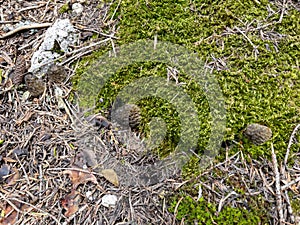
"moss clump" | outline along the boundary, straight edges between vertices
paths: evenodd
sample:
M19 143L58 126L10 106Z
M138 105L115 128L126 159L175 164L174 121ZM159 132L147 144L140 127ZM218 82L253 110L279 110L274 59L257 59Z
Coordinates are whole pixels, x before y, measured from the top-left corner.
M226 140L234 140L237 136L243 147L243 151L249 152L252 157L269 156L269 143L273 142L279 158L283 158L286 149L289 136L295 126L299 122L300 102L299 90L300 84L299 60L300 56L299 26L300 20L299 12L289 7L280 24L275 22L279 20L280 14L269 15L267 9L268 5L276 11L276 7L267 0L257 1L248 0L244 1L227 0L215 1L204 0L188 1L179 1L163 0L157 1L123 0L115 16L120 18L118 34L120 38L117 44L122 45L142 39L153 39L156 34L159 41L167 41L182 45L198 53L200 58L204 61L210 62L209 66L215 66L214 74L217 78L226 100L227 118L227 127ZM195 220L208 224L215 222L219 224L259 224L259 216L263 217L258 210L251 212L234 208L225 208L219 215L215 215L216 206L207 203L203 200L196 202L189 197L184 197L178 208L178 219L185 217L191 224ZM143 63L128 66L119 71L106 85L98 95L98 99L102 98L104 102L97 104L98 110L109 108L118 92L135 79L145 76L153 75L162 77L166 75L165 65L152 63ZM142 107L145 129L150 117L155 116L163 116L168 123L169 139L165 141L161 147L168 151L175 146L180 134L179 129L180 124L176 118L176 114L172 105L160 100L149 98L137 103ZM240 132L250 123L259 123L272 129L273 137L268 143L261 146L255 146L243 140ZM203 121L209 113L209 108L202 89L195 83L189 81L188 75L182 74L179 81L188 83L185 90L196 103L199 114L199 121ZM200 136L205 138L199 140L199 149L205 145L210 134L209 119L201 125ZM100 51L82 61L77 74L85 71L88 64L92 64L105 51ZM199 174L197 165L198 159L194 158L186 165L185 172L187 177ZM257 28L266 24L274 24L262 29ZM178 199L171 204L173 211ZM231 149L235 151L242 150L237 146ZM244 30L251 23L252 29ZM254 46L258 51L256 57ZM245 38L244 33L249 39Z
M300 215L300 200L297 198L295 198L291 200L291 205L295 215Z
M183 1L175 3L169 0L153 1L144 2L136 0L132 1L122 1L120 8L116 15L121 17L119 34L120 38L119 45L142 39L153 39L156 34L159 40L182 44L186 47L197 52L204 61L212 61L212 56L217 59L223 60L226 65L215 71L214 73L218 80L226 99L227 111L227 131L225 139L232 140L237 136L241 137L241 132L249 123L258 123L270 127L274 133L272 141L279 157L283 157L286 147L286 143L293 128L299 121L298 113L300 104L298 92L300 86L299 77L300 73L296 63L300 57L299 44L299 38L300 28L295 24L300 24L299 12L291 8L280 23L275 23L263 30L265 37L261 38L260 29L254 29L246 34L251 43L239 31L251 22L254 28L269 23L278 21L280 15L276 14L269 16L267 8L270 4L268 0L259 2L251 1L244 1L224 0L216 2L212 1L194 1L190 3ZM267 145L256 146L245 142L244 149L254 157L265 155L270 156ZM188 93L193 97L198 95L198 90L192 90ZM210 130L206 128L203 132L205 136L210 136ZM253 45L257 48L259 55L255 57ZM226 29L232 29L232 34L226 34ZM134 73L130 73L133 78Z
M59 12L61 14L68 12L70 9L71 11L71 9L68 3L64 4L64 5L60 7Z
M184 196L177 209L177 219L180 220L184 219L185 224L236 224L243 225L250 224L259 224L262 222L257 213L243 209L239 209L231 207L226 207L221 210L221 212L217 213L217 206L213 204L207 202L201 197L197 202L189 196ZM174 212L176 206L179 201L174 199L172 204L169 210Z
M253 46L247 41L243 35L236 30L231 34L225 34L227 28L243 27L252 21L252 26L262 26L259 24L278 21L278 15L268 16L266 8L269 2L261 0L259 5L253 1L240 2L236 1L221 1L217 3L213 1L193 1L192 5L184 1L175 3L167 0L146 2L135 0L122 2L116 16L121 18L119 25L119 37L118 44L124 44L146 38L153 39L154 35L158 35L158 40L169 41L178 44L183 44L186 48L195 50L204 61L212 60L211 56L224 61L226 66L214 72L222 89L226 101L227 117L227 127L226 140L232 140L237 137L241 138L241 132L249 123L259 123L272 128L274 148L278 151L278 157L283 157L286 147L286 143L293 128L299 121L300 99L298 92L300 86L299 77L300 73L296 63L300 56L298 39L299 29L295 24L300 24L299 13L295 10L289 10L287 15L283 18L282 23L276 23L265 30L267 37L262 40L258 29L246 34L260 52L256 60L253 53ZM111 106L118 91L136 78L153 74L165 78L166 74L165 66L148 63L148 64L128 66L114 76L99 96L105 100L105 105L98 105L98 109ZM257 146L244 142L244 149L254 157L269 155L268 145ZM191 84L184 90L194 99L203 99L202 87L192 88L196 84ZM202 123L201 117L199 121L203 124L201 137L210 136L209 121ZM102 54L102 50L83 61L78 71L86 71L86 62ZM175 126L169 133L176 136L168 143L174 145L179 134L176 121ZM209 112L208 104L204 100L196 102L199 109ZM157 115L164 114L165 107L156 109ZM188 81L188 77L183 75L180 81L184 82ZM199 146L204 146L208 139L203 138L203 143L199 142ZM146 107L143 114L148 116ZM150 103L148 109L152 108L154 104Z

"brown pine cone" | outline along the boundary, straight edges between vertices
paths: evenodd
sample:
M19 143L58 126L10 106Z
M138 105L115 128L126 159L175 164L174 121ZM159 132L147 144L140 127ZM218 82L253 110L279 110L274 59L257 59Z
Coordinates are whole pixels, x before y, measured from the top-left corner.
M31 96L36 97L40 95L44 92L45 88L45 83L40 79L32 74L27 74L25 77L25 83L29 92L30 92Z
M258 124L254 123L247 126L243 133L250 141L256 145L260 145L271 139L272 135L272 133L271 129L265 126Z
M26 65L25 58L21 55L19 55L16 60L15 67L14 65L14 70L10 75L11 80L14 85L18 85L22 83L23 82L23 78L26 71Z
M130 128L134 131L137 131L139 128L141 121L140 108L136 106L134 104L130 110L129 117L129 124Z
M134 131L138 131L139 126L141 121L140 110L138 106L131 104L126 104L125 106L118 108L113 114L115 115L111 115L112 117L112 122L127 128L128 124L130 129Z
M67 77L67 73L64 67L63 66L59 66L55 64L51 66L50 67L47 72L47 74L49 81L55 82L56 83L60 83L64 81L65 81L66 77Z

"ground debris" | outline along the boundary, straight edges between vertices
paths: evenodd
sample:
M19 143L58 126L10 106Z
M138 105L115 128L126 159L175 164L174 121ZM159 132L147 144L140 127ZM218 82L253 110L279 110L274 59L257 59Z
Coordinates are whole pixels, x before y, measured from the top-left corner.
M84 117L76 103L72 104L68 101L72 88L69 78L74 75L75 67L72 63L112 41L116 32L116 22L108 17L108 10L112 3L99 4L98 0L82 2L83 10L80 15L74 12L68 11L63 12L64 2L14 1L1 1L4 23L0 23L0 54L1 72L0 101L0 166L1 170L0 207L1 213L0 224L34 224L115 224L131 221L136 224L170 224L173 218L172 214L164 210L165 205L159 206L161 202L156 193L171 189L172 183L167 181L159 186L124 185L123 180L135 173L128 174L124 171L116 171L113 167L123 156L129 161L140 163L146 162L145 158L139 158L137 153L131 147L132 141L121 140L122 133L112 129L112 123L102 116L97 115L89 119ZM60 52L59 59L51 63L45 73L38 74L27 71L30 66L32 56L43 42L46 29L59 19L68 19L80 34L80 39L68 47L68 51ZM114 208L101 205L102 198L106 193L118 197ZM26 17L29 23L19 28L6 29L6 27L17 23Z

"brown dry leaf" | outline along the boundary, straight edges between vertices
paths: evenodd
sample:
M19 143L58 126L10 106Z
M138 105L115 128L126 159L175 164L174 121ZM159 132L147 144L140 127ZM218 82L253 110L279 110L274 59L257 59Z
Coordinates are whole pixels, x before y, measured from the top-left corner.
M18 125L21 125L23 122L27 122L31 117L33 115L33 111L32 113L29 109L22 118L16 121L17 126Z
M101 172L101 173L106 180L108 180L108 181L116 186L120 186L119 185L118 177L116 173L113 169L103 169Z
M19 178L20 176L18 169L14 168L12 168L12 174L6 179L7 185L12 186L10 185L14 185Z
M17 219L18 215L18 212L15 210L14 210L12 206L8 205L7 206L6 208L2 210L1 215L1 216L4 215L4 216L0 218L0 225L10 225L15 224L18 218Z
M7 163L12 163L19 162L17 160L13 159L10 157L3 157L3 160Z
M73 189L65 198L61 200L62 207L66 210L65 214L63 214L67 217L69 217L73 215L78 211L79 207L78 205L80 201L80 196L78 192Z
M69 175L70 178L73 184L74 189L76 189L79 184L84 184L90 181L96 184L98 184L96 177L94 175L87 171L88 172L85 172L77 170L66 170L62 173Z

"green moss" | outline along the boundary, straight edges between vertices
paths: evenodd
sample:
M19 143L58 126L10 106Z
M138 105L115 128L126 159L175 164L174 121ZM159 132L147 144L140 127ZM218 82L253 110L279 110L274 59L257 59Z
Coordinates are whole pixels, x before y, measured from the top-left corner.
M68 12L70 9L70 7L68 3L67 3L62 6L61 7L59 10L59 13L62 14Z
M227 0L215 1L207 0L181 1L162 0L158 1L124 0L115 15L116 19L120 17L117 44L122 45L141 39L153 39L156 34L159 41L167 41L182 45L198 53L202 61L213 62L213 57L220 60L214 62L219 69L214 70L214 74L217 79L225 97L227 114L227 131L224 139L229 140L235 139L242 144L232 147L232 152L241 150L250 153L251 157L270 156L270 142L273 143L278 157L282 159L285 153L289 137L294 127L299 123L300 103L299 89L300 85L300 74L299 70L300 46L299 29L300 19L299 12L294 9L289 9L284 16L281 23L275 23L280 19L280 14L268 15L267 7L270 6L275 11L279 10L267 0L257 1L248 0L244 1ZM266 212L261 208L268 208L262 198L253 199L250 207L254 209L250 212L242 209L230 208L225 208L216 216L216 206L206 203L203 199L197 202L190 197L185 196L179 205L177 219L185 218L191 225L196 219L200 223L211 224L215 222L219 224L250 224L267 223ZM153 75L160 77L166 77L165 65L157 63L146 62L127 66L118 71L106 84L95 100L97 110L104 110L110 107L119 91L136 79ZM180 122L172 104L159 99L147 98L137 103L141 106L143 119L142 129L149 131L148 123L151 117L160 116L167 122L168 133L166 138L158 150L160 153L172 150L176 145L180 136ZM184 91L189 94L196 104L201 124L198 153L204 148L210 135L208 103L202 90L196 82L190 82L188 74L180 74L180 82L185 82L189 85L184 86ZM242 130L250 123L263 123L273 130L273 139L261 146L255 146L242 137ZM110 48L105 48L82 60L77 71L78 77L82 73ZM200 172L198 167L199 159L194 156L185 167L183 173L185 178L197 176ZM237 28L243 31L251 24L253 28L245 32L249 40L245 38ZM193 187L184 189L190 194L197 196ZM180 196L176 196L171 207L173 211ZM237 186L236 191L243 194L243 187ZM266 24L271 24L262 30L254 28L262 26ZM254 52L254 45L259 52L256 58ZM227 180L233 185L237 185L233 180ZM293 146L291 150L297 151L299 149ZM222 160L222 154L215 160ZM104 102L99 103L100 97ZM112 6L113 10L118 3Z
M278 21L279 15L269 17L266 8L270 3L266 1L260 1L260 5L254 1L194 1L190 4L184 0L176 3L166 0L145 2L136 0L134 1L123 1L116 16L121 16L119 34L120 38L119 45L145 38L153 39L154 35L158 35L158 40L169 41L179 44L183 44L188 48L195 50L203 60L210 60L211 54L216 58L224 59L227 65L227 70L214 72L226 98L227 110L227 124L228 130L225 139L233 139L237 136L241 137L241 131L247 124L255 122L267 125L272 129L274 136L272 140L279 156L282 157L286 147L286 143L293 128L299 121L297 117L299 110L299 100L298 89L300 84L298 78L300 74L296 62L300 55L299 44L294 40L299 38L299 18L297 10L290 10L280 23L275 24L265 31L274 36L282 35L286 37L282 40L261 40L258 29L247 33L247 35L260 52L256 61L253 52L253 47L235 27L245 28L245 24L252 22L252 27L261 26L262 22L266 23ZM265 155L269 155L269 145L254 146L244 140L244 149L254 157ZM234 33L227 35L223 34L227 28L235 29ZM192 97L197 95L196 91L188 92ZM204 129L204 135L209 136L209 129ZM271 50L266 49L267 44Z
M119 45L141 39L149 38L153 39L154 35L158 35L158 40L170 41L179 44L183 44L188 48L195 50L203 60L209 60L211 55L225 60L227 69L215 73L226 99L227 117L227 131L225 139L231 140L238 136L243 142L245 151L250 152L253 157L264 155L269 155L269 145L255 146L242 139L241 132L247 124L254 122L264 124L270 127L274 133L272 141L281 158L286 148L286 143L293 128L299 121L298 116L300 99L297 91L300 86L299 79L299 70L296 65L299 57L299 43L295 42L300 27L293 25L300 21L295 10L291 10L287 16L279 23L270 27L270 32L279 32L286 36L283 41L262 40L258 31L248 32L248 36L259 51L258 59L256 60L253 54L253 46L238 32L228 35L221 35L226 28L243 27L243 23L248 23L253 20L253 26L260 26L261 21L265 21L267 17L267 9L268 1L261 1L258 5L253 1L240 2L236 1L196 1L192 4L188 4L184 1L175 3L171 1L152 1L144 2L136 0L134 1L122 1L120 9L115 15L121 18L119 26ZM107 84L98 97L104 99L104 103L96 105L101 109L108 108L113 102L115 97L120 90L135 79L152 74L165 77L166 72L164 65L156 65L150 63L129 66L121 71ZM206 116L209 110L207 102L203 101L203 93L201 87L193 88L194 84L189 84L185 90L203 111L199 116L199 122ZM155 104L151 103L147 106L144 101L139 103L143 105L144 125L145 130L151 116L163 115L165 111L160 111L157 107L165 104ZM169 137L168 148L175 145L179 134L177 125L178 121L169 123ZM206 137L210 136L209 121L202 123L201 136ZM102 54L103 50L82 61L80 70L84 71L86 67L86 62ZM279 17L275 15L268 18L268 22L278 21ZM198 145L203 147L208 141L204 137L203 142ZM180 81L185 82L189 79L183 75ZM270 50L266 50L266 44L270 46ZM155 114L152 110L156 107Z
M291 204L294 214L299 216L300 214L300 200L297 198L295 198L291 200Z
M183 197L177 208L177 219L180 220L184 219L185 224L246 224L259 224L262 222L257 213L259 212L250 211L243 209L239 209L231 207L226 207L222 209L218 214L217 210L217 206L213 204L207 202L201 197L197 202L189 196L183 196ZM173 212L175 211L175 208L178 203L177 197L173 202L169 210Z
M0 69L0 85L2 83L2 79L3 69Z
M167 0L146 2L137 0L133 1L122 1L116 16L121 18L119 25L119 37L118 44L122 45L139 39L154 38L154 35L158 35L158 40L168 41L178 44L182 44L198 53L203 60L212 60L211 55L216 58L223 59L226 64L225 70L214 71L226 99L227 117L227 132L225 138L231 140L237 137L244 142L244 151L250 152L253 157L265 155L269 156L269 145L255 146L245 140L241 136L241 132L247 124L255 122L267 125L272 129L274 147L281 159L286 148L286 143L293 128L299 121L298 117L300 100L298 90L300 86L298 62L299 56L299 27L300 21L299 12L290 9L283 19L281 23L275 23L265 30L265 40L261 39L259 30L253 30L246 33L248 37L257 48L259 52L257 60L254 56L252 44L234 27L242 27L251 22L253 27L260 26L264 23L276 22L280 18L277 14L269 17L266 8L270 2L261 0L259 4L254 1L242 1L224 0L219 2L211 1L195 1L191 4L181 1L176 3ZM166 72L161 65L142 64L127 67L118 73L105 88L99 96L105 99L105 105L98 105L98 108L108 107L113 101L119 90L136 78L154 73L164 78ZM194 100L203 98L203 93L199 94L200 87L193 89L191 84L184 89ZM209 110L207 102L201 100L197 102L198 109L206 108L206 112L199 116L199 121L206 116ZM210 136L209 121L203 123L202 137ZM169 126L171 135L178 136L178 128ZM152 115L144 103L144 115ZM177 138L171 138L167 146L174 145ZM204 138L202 144L199 140L199 146L203 147L208 140ZM225 30L229 29L236 31L226 35ZM157 115L162 115L164 111L157 109ZM104 51L100 51L91 57L95 58ZM89 59L82 62L82 69L86 69L85 63ZM181 81L186 82L189 78L183 77ZM154 105L150 103L148 108L152 110ZM179 123L174 121L173 125Z

